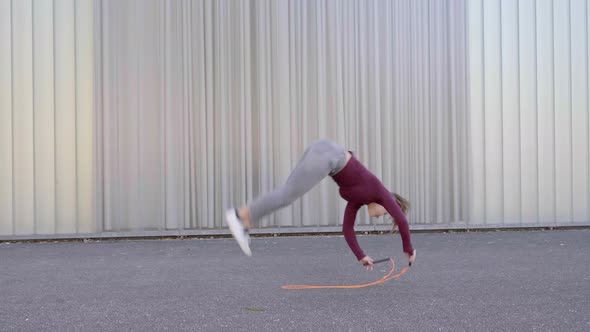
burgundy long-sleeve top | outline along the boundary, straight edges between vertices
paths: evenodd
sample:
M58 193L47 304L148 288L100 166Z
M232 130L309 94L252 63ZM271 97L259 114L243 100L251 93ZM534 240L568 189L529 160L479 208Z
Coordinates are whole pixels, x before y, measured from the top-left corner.
M408 222L404 214L389 190L387 190L380 180L352 155L344 168L332 177L334 181L338 184L340 196L348 202L345 211L343 223L343 232L346 242L359 261L366 256L357 241L354 228L357 213L361 206L371 203L381 204L394 219L397 224L402 239L403 251L410 254L413 253Z

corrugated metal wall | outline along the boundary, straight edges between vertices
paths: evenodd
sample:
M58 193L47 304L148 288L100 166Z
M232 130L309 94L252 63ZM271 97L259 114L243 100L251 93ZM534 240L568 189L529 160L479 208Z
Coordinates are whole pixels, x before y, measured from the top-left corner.
M200 228L224 228L223 209L244 202L283 183L308 143L325 136L348 146L389 186L415 202L411 218L414 224L451 223L466 219L466 95L466 57L465 6L461 1L102 1L102 99L100 131L102 177L101 181L104 230ZM304 227L335 226L341 224L345 203L329 179L292 206L262 221L260 227ZM371 220L361 213L357 225L391 222L387 220Z
M470 114L470 148L471 192L470 219L471 223L494 224L512 223L517 224L590 223L590 142L589 77L588 70L590 34L588 23L590 8L587 0L519 0L473 0L469 2Z
M408 197L414 206L409 219L413 228L519 225L590 224L590 129L588 57L590 5L584 0L352 1L221 1L0 0L0 237L92 233L118 235L120 231L168 233L215 232L224 228L222 213L226 206L242 203L282 183L309 142L326 136L347 146L392 189ZM262 221L261 228L280 231L339 229L345 204L329 178L295 204ZM363 209L357 223L359 229L389 224L390 220L370 220Z
M93 83L93 4L91 0L58 0L54 1L0 0L0 235L15 235L95 232L93 201Z

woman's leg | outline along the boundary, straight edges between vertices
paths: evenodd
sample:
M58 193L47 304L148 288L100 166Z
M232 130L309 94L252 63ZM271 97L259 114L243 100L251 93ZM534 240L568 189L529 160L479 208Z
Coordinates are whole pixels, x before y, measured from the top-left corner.
M263 217L291 204L310 190L319 183L333 171L335 167L338 167L346 157L346 152L344 148L329 141L324 140L320 140L308 147L284 184L270 192L260 196L247 205L238 209L238 216L243 221L246 228L252 227L252 223L258 221Z

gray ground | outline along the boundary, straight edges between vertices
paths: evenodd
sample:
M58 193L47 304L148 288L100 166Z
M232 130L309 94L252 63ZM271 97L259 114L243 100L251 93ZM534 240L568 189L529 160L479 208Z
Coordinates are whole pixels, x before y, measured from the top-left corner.
M381 263L375 271L367 272L356 262L342 237L254 238L252 245L254 257L243 256L232 239L136 241L78 243L16 243L0 244L0 330L5 331L234 331L586 331L590 331L590 230L547 231L434 234L413 234L413 241L418 253L416 264L402 277L374 287L356 290L282 290L282 284L344 284L368 282L380 278L390 267ZM403 260L399 235L358 236L366 252L378 259L392 254L401 265Z

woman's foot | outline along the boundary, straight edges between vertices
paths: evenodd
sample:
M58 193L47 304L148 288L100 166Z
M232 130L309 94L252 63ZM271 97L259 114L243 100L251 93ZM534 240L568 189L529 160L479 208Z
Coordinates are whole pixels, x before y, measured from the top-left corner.
M226 211L226 221L229 227L230 231L232 235L239 245L242 250L246 255L250 256L252 255L251 251L249 247L250 242L250 238L248 233L242 222L239 218L235 209L230 209Z

